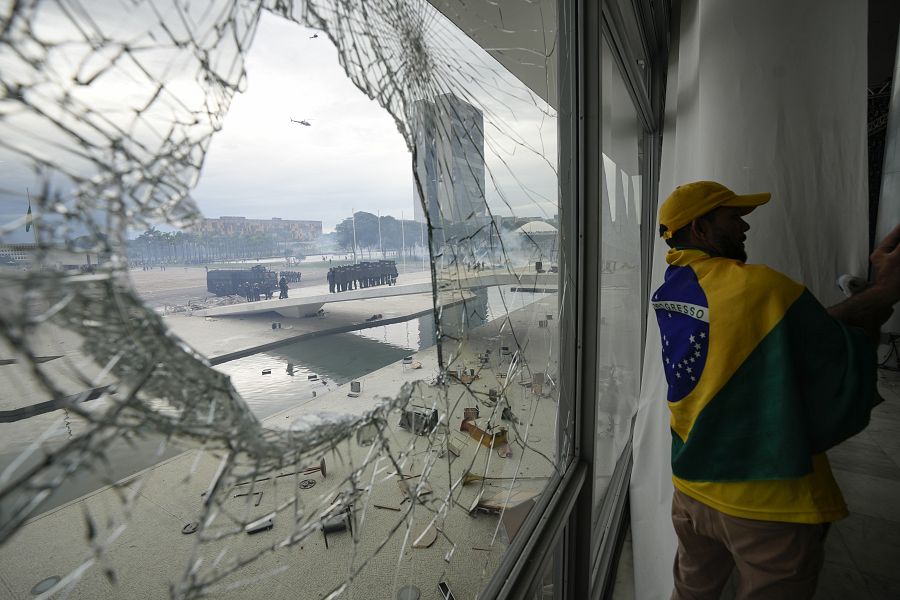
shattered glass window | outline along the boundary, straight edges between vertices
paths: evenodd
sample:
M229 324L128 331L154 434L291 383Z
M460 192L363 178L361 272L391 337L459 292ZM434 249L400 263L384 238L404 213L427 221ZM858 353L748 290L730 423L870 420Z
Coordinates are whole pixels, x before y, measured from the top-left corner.
M566 290L559 278L555 2L484 2L219 0L205 2L29 0L7 4L0 30L0 295L0 583L13 597L290 597L475 598L490 580L544 492L552 489L572 455L570 402L560 402L559 326ZM363 104L379 109L388 125L359 125Z

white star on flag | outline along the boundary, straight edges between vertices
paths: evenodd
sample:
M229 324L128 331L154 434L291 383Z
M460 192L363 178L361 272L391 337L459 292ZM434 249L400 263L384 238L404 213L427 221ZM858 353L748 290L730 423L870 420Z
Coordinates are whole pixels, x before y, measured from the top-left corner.
M678 378L682 377L681 376L680 372L677 372L675 373Z
M690 377L691 381L696 381L696 378L693 376Z
M686 370L689 374L690 373L692 372L692 368L691 367L687 367Z
M694 344L694 348L697 350L699 350L701 349L701 345L698 343L699 344Z
M706 336L705 332L701 332L700 335L701 339L704 339Z
M695 341L695 337L696 336L692 335L689 337L689 341L692 343L696 342Z

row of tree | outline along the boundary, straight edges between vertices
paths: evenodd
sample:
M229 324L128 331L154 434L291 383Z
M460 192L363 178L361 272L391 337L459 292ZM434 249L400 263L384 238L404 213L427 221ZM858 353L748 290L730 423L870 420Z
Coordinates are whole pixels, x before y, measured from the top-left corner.
M228 260L239 260L292 255L294 251L286 243L269 234L261 233L246 235L237 234L229 235L179 231L164 232L152 227L129 242L129 261L144 264L181 263L198 264ZM372 252L382 251L398 253L404 247L410 252L419 251L429 243L426 224L411 220L399 220L391 216L381 216L361 211L341 221L335 228L335 241L344 251L352 252L354 248L354 226L356 249ZM463 222L435 232L441 239L437 240L438 246L445 239L450 243L466 240L483 242L491 239L493 226ZM509 231L532 219L524 218L504 217L497 223L502 231Z
M292 255L294 251L270 235L260 233L248 235L227 235L180 231L164 232L152 227L129 242L128 255L131 262L143 264L181 263L196 264L227 260L239 260Z
M428 234L424 224L410 220L399 220L391 216L384 216L380 217L367 212L360 211L355 213L355 236L357 248L369 250L399 251L403 248L424 247L427 243ZM348 217L335 226L336 241L340 246L348 251L352 251L354 246L354 217Z
M381 250L390 252L399 250L405 246L408 251L413 248L428 246L428 228L424 223L408 220L399 220L389 216L380 217L367 212L355 212L355 232L356 248L370 252ZM434 246L464 244L473 248L498 243L498 237L513 231L538 217L517 217L511 216L489 219L472 219L455 223L443 222L433 230ZM347 217L335 227L335 236L337 244L346 251L353 251L354 243L354 217Z

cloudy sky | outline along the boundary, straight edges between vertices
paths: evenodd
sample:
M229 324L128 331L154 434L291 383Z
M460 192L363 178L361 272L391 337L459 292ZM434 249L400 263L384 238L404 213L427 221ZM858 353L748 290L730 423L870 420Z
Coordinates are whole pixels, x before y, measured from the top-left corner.
M321 220L326 232L356 209L411 219L415 201L410 153L390 114L355 87L339 64L337 50L324 33L313 39L315 31L265 13L246 59L247 84L244 92L235 96L220 131L213 137L198 184L191 193L204 215ZM431 20L428 32L438 75L435 86L469 100L484 111L487 201L494 214L551 217L556 213L556 124L550 109L501 66L441 16ZM24 187L37 187L31 166L0 154L0 220L7 223L24 215ZM103 114L129 121L138 102L127 94L126 87L104 75L96 89L69 86ZM176 73L175 81L169 80L168 88L197 96L193 78L160 62L169 74ZM146 27L133 15L124 23L118 14L106 15L110 28ZM28 241L32 235L16 230L10 241ZM310 121L309 127L294 123L290 119ZM62 160L52 148L53 160Z
M248 89L234 98L222 130L213 139L194 197L205 216L236 215L257 218L275 217L322 220L327 231L354 209L412 218L413 190L410 154L390 114L355 87L338 63L337 51L325 34L310 40L316 32L272 16L264 16L247 60ZM311 127L291 123L290 119L310 121Z
M206 216L236 215L259 218L274 217L322 220L326 232L355 209L412 218L415 199L410 154L390 114L353 85L339 64L337 50L325 35L310 39L317 32L268 15L263 18L247 59L248 88L234 99L221 131L214 138L194 197ZM498 207L499 212L551 217L555 211L555 176L544 158L522 147L523 141L555 160L555 124L522 85L460 33L452 38L442 37L447 46L472 54L496 71L477 99L480 107L485 110L486 161L494 182L488 181L488 202ZM310 121L311 127L291 123L291 119ZM501 83L509 87L502 95L495 92ZM503 207L504 201L513 205L512 211Z

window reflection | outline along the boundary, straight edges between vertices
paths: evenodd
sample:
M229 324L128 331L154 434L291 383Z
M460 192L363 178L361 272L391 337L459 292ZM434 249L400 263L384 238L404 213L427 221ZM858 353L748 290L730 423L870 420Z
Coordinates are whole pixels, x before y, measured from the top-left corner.
M631 434L631 417L637 402L640 382L641 310L641 227L642 185L641 152L642 128L624 81L612 56L608 43L604 40L602 56L602 195L600 301L601 308L598 356L597 434L595 453L595 501L594 519L598 517L605 490L616 464Z

